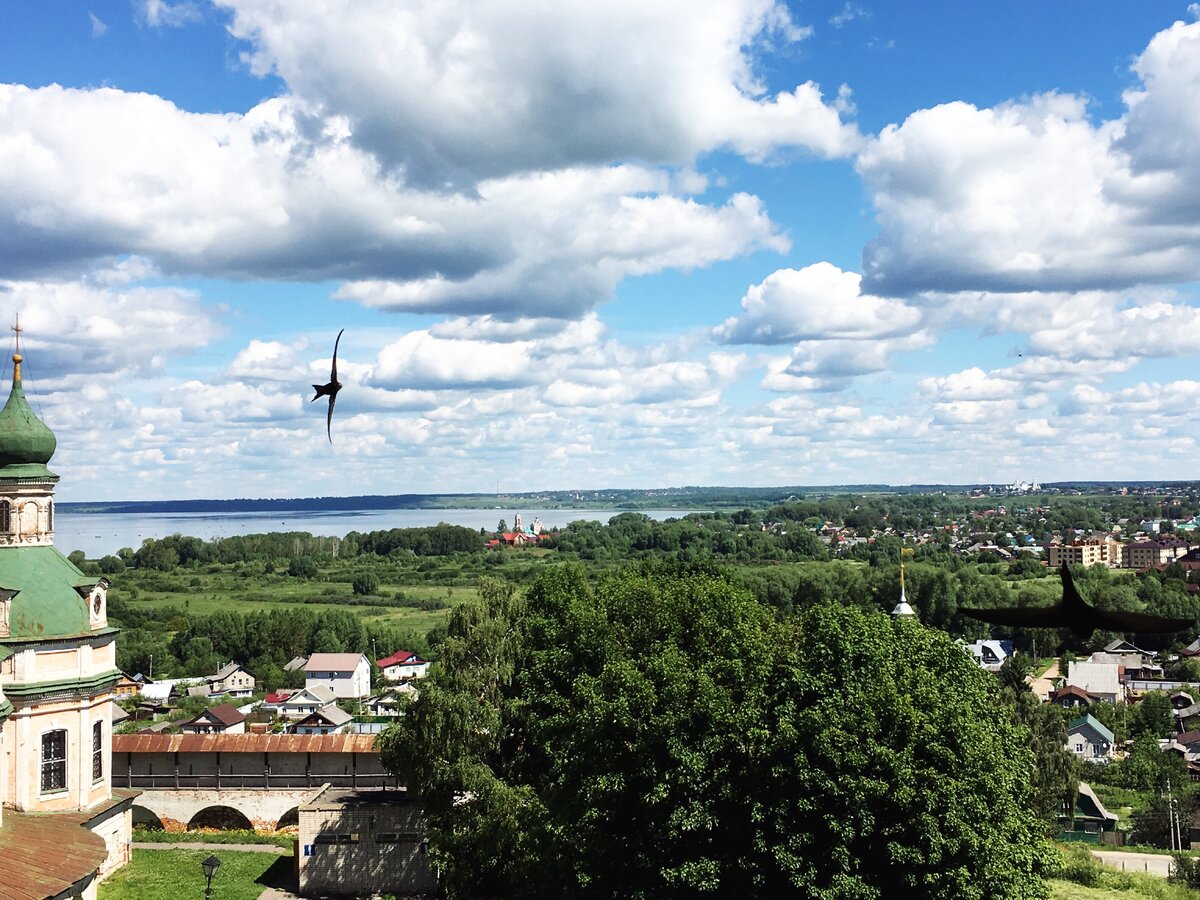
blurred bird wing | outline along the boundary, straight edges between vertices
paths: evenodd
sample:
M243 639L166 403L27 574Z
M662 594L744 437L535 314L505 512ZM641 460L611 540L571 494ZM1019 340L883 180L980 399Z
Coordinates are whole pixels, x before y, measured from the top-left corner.
M331 436L331 424L337 393L336 391L332 391L329 395L329 401L327 415L327 436L330 442L332 441Z
M1193 628L1196 620L1164 617L1145 613L1113 610L1097 610L1095 616L1098 628L1109 631L1124 632L1150 633L1154 634L1174 632Z
M330 380L331 384L337 384L337 360L338 346L344 329L340 329L335 342L335 346L332 359L331 376Z
M1060 603L1050 607L1005 607L986 609L976 609L960 608L959 611L968 616L991 624L1020 627L1066 627L1071 624Z

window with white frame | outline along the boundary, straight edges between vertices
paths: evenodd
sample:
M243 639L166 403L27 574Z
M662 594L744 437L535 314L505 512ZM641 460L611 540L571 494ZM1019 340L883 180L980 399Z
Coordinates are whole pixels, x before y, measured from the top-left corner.
M41 745L41 792L65 790L67 786L67 733L64 728L43 733Z

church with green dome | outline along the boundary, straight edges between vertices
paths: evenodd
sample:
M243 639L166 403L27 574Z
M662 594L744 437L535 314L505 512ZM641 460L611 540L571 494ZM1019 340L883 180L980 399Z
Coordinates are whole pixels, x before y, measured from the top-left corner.
M54 490L59 478L47 467L56 449L56 437L28 405L21 379L22 357L17 346L9 398L0 413L0 802L0 883L20 884L28 896L95 898L98 882L129 859L133 792L113 791L110 768L114 687L120 676L115 663L116 630L107 621L107 581L85 575L54 547Z

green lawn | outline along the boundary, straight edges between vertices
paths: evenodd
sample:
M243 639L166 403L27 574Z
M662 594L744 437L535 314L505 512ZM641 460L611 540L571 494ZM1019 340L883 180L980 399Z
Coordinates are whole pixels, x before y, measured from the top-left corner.
M205 879L200 863L214 852L210 850L134 850L132 861L99 886L99 900L160 900L167 897L204 897ZM256 900L269 883L264 874L274 866L279 866L272 875L291 868L292 856L280 857L273 853L235 852L222 850L215 852L221 863L213 880L213 896L222 900Z
M1113 886L1086 887L1069 881L1053 880L1049 881L1052 900L1102 900L1107 897L1116 900L1195 900L1200 897L1200 892L1167 883L1163 879L1150 876L1129 876L1127 880Z

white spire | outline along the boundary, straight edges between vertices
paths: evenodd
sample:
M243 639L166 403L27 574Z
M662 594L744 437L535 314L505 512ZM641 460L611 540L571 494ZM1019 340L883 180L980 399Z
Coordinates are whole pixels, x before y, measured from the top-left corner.
M892 616L905 616L916 617L916 612L907 601L905 592L904 575L904 566L902 562L900 565L900 578L901 592L899 601L892 611Z

